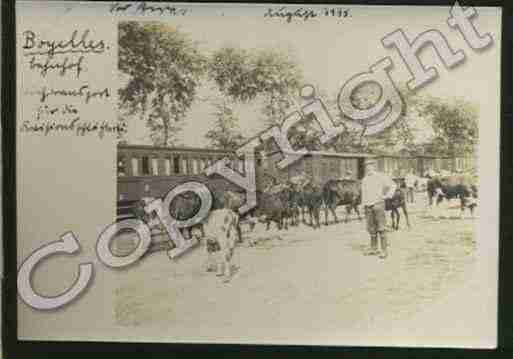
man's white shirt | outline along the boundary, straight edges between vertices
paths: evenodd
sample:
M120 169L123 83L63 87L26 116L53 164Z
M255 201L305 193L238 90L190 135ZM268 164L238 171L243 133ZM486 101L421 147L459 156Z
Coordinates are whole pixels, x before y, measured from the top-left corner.
M362 205L367 206L373 205L380 202L384 201L384 198L391 198L395 192L396 186L395 182L387 175L383 173L375 172L374 174L365 176L362 181Z
M412 188L413 188L415 184L416 178L413 174L407 174L405 178L405 183L407 187Z

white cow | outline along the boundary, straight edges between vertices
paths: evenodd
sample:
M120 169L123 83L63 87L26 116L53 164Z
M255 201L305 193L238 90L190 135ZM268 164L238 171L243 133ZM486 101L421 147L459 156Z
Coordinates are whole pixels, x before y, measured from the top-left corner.
M207 256L208 254L207 265L207 270L210 271L217 269L217 276L224 276L224 282L228 282L231 278L232 260L237 239L237 229L239 217L236 212L228 208L224 208L211 211L204 225L204 229L206 236Z

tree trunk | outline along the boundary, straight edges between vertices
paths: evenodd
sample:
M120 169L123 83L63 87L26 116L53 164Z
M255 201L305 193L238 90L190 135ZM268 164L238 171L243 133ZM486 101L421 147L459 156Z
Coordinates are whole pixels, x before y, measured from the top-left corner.
M449 152L451 155L451 172L453 172L453 174L456 170L456 153L455 148L453 143L450 143L449 146Z
M169 140L169 119L162 118L164 131L163 141L163 145L166 146L170 145L169 144L168 142Z

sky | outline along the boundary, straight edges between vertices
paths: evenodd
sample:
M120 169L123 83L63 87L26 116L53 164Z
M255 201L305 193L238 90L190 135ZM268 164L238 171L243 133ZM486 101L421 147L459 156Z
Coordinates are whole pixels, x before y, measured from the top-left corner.
M489 49L479 53L470 49L459 32L445 24L449 14L449 7L430 7L426 10L418 7L360 7L352 8L352 17L341 20L327 18L304 21L294 20L289 24L282 20L264 18L261 13L249 10L238 16L205 16L173 18L172 24L198 42L200 48L206 53L226 45L244 48L277 48L291 53L301 67L306 81L334 98L348 79L359 73L369 71L369 67L388 55L395 65L390 74L397 85L405 83L410 77L407 69L395 50L385 48L381 43L381 38L400 27L410 39L427 30L436 29L443 33L454 50L463 49L467 61L453 69L446 69L430 47L421 51L420 57L426 66L435 65L440 77L417 92L444 98L459 97L480 104L497 84L488 81L487 72L499 71L498 60L499 46L495 44ZM180 136L182 144L194 147L206 147L204 136L214 123L213 106L207 101L197 101L190 109ZM258 105L235 105L235 111L240 119L240 126L244 135L250 136L265 128ZM489 8L480 8L475 25L480 32L491 32L494 38L501 33L497 31L496 10ZM133 118L129 124L129 143L148 143L148 135L144 123ZM203 98L216 98L218 93L206 85L198 89L198 97Z

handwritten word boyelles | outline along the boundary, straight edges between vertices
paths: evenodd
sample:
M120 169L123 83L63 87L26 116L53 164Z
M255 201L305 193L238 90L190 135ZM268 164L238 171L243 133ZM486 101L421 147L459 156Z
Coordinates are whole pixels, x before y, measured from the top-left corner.
M98 40L90 39L90 30L88 29L81 32L74 30L68 38L56 40L43 38L38 34L31 30L23 31L23 44L22 48L24 57L31 57L29 64L29 69L38 71L41 76L45 77L51 72L55 72L61 76L64 76L70 72L75 74L76 78L79 78L81 73L85 70L84 61L87 55L96 54L102 54L110 48L105 44L104 40ZM57 59L57 55L67 55ZM78 55L78 58L71 57L71 55Z
M246 203L237 210L242 214L257 206L255 171L255 149L263 141L274 139L282 154L282 158L276 165L282 170L307 154L306 148L294 150L287 137L289 129L307 115L313 114L323 132L319 142L325 143L344 132L346 127L336 125L320 99L314 97L313 86L305 86L301 93L302 97L309 102L300 109L285 116L281 126L273 126L255 136L235 152L239 158L244 156L245 177L228 166L229 159L225 158L206 168L205 173L209 176L216 174L222 176L246 191ZM393 65L392 60L386 57L373 64L368 72L363 72L352 77L343 85L338 97L338 105L341 112L347 117L365 128L367 135L377 134L390 126L399 118L404 106L402 99L389 73ZM212 195L202 183L188 182L175 187L162 199L157 199L145 206L145 212L156 216L164 227L173 245L169 255L174 258L190 249L198 242L194 239L185 241L179 229L201 223L208 215L212 201ZM46 297L35 292L31 283L33 271L42 260L58 253L76 255L80 253L80 246L78 240L73 232L66 232L59 240L46 245L35 251L24 261L19 270L17 282L19 295L26 304L38 310L51 310L67 305L77 298L85 291L93 277L93 263L79 263L79 277L64 294L54 297ZM423 32L413 39L408 39L402 29L397 29L384 37L381 41L385 47L392 47L397 50L411 75L408 85L410 90L415 90L431 82L439 76L434 67L425 68L418 56L418 52L429 44L445 66L451 69L461 64L465 57L463 50L454 51L445 37L439 30L434 29ZM127 219L107 226L100 235L96 245L97 256L104 265L115 268L127 267L140 259L148 249L151 239L150 229L147 223L139 219ZM470 20L477 14L473 6L463 9L457 4L451 9L447 23L450 27L458 30L470 48L484 54L482 50L489 47L493 42L491 34L481 35ZM191 218L180 221L172 217L169 211L169 204L178 194L193 191L202 200L201 209ZM361 85L370 82L380 85L382 97L371 107L366 109L356 108L350 101L351 94ZM111 253L109 243L120 230L131 230L140 238L137 248L127 256L119 257Z

